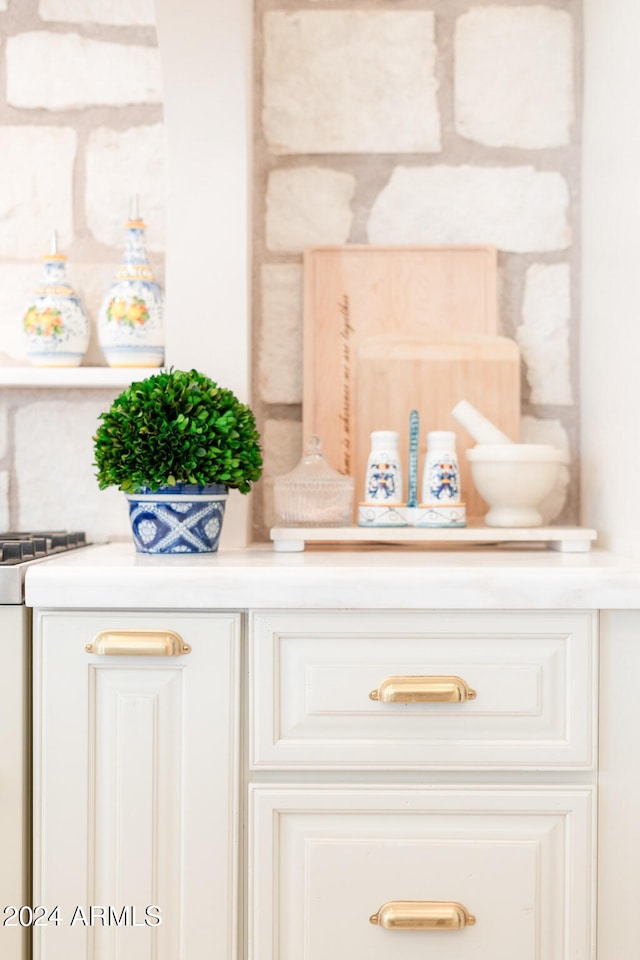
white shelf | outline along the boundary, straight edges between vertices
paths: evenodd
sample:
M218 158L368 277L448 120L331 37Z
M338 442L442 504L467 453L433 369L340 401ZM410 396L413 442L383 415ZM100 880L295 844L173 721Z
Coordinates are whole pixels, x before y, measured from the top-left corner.
M596 530L579 527L562 527L502 528L485 526L482 522L472 521L468 526L452 528L436 527L349 527L273 527L270 532L274 550L281 552L299 552L304 550L306 544L344 544L371 543L424 545L441 543L452 544L495 544L500 543L539 544L565 552L588 552L597 535Z
M92 367L87 366L73 367L17 367L0 367L0 387L54 388L59 387L72 387L93 388L126 387L134 381L143 379L161 371L161 367L130 368Z

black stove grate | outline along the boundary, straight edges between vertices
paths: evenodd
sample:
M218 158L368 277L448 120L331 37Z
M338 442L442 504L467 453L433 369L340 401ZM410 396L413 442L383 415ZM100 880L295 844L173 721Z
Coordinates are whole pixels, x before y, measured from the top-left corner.
M39 531L23 532L12 531L0 533L0 565L15 565L80 547L87 544L85 533L76 531Z

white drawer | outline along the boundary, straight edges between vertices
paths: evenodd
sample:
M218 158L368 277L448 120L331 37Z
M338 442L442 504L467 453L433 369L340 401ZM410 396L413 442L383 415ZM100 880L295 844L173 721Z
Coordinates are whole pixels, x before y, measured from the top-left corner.
M252 768L466 769L587 768L593 765L595 752L596 616L590 613L477 613L417 613L405 612L264 612L252 614L250 626L250 761ZM386 702L369 698L389 677L436 678L451 676L461 678L476 695L463 702Z
M293 788L253 787L250 799L251 835L249 868L250 900L249 960L390 960L423 960L427 957L449 960L586 960L593 955L592 913L593 797L591 788L435 788L413 787ZM463 905L476 922L457 930L389 929L369 922L385 903L417 901L422 911L428 904L452 901Z

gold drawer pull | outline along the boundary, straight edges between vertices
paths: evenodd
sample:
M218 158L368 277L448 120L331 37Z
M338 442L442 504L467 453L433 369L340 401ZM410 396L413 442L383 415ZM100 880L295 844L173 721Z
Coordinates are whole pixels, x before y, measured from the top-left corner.
M405 930L459 930L476 923L476 919L461 903L452 901L391 901L383 904L377 912L369 918L371 924L378 925L386 929Z
M191 646L183 641L182 637L175 631L129 630L113 630L99 632L91 643L87 644L85 648L87 652L97 655L116 656L152 656L157 657L180 656L191 652Z
M456 676L395 676L384 679L376 690L372 690L369 695L372 700L386 703L393 702L409 703L418 702L462 702L476 698L476 692L469 687L464 680Z

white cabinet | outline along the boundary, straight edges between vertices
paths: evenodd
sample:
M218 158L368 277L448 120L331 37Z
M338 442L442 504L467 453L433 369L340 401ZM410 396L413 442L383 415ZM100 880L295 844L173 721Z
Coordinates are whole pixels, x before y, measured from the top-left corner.
M264 611L251 614L249 632L249 758L250 762L248 960L351 960L355 958L417 960L432 954L442 960L590 960L595 951L595 780L597 701L597 617L590 612L468 612Z
M35 960L201 960L208 956L224 960L237 960L237 889L240 617L236 614L44 613L36 619L34 660L34 902L51 910L57 906L59 923L34 928Z
M28 768L30 699L25 703L24 692L27 688L29 669L28 647L29 619L21 605L3 606L0 639L2 654L0 681L0 924L0 959L5 960L28 960L28 930L19 926L18 919L9 908L29 904L28 875L24 862L29 846L29 820L28 813L30 805Z
M591 612L249 610L242 613L39 612L35 626L35 902L59 907L62 924L35 930L35 960L386 960L419 960L432 955L444 960L595 960L595 898L598 616ZM89 923L91 906L122 911L139 926L69 923L78 905ZM159 906L162 925L145 926L145 908ZM246 663L246 682L240 690L240 663Z
M427 787L415 786L384 786L284 788L261 786L252 789L251 808L253 826L249 865L252 888L249 960L343 960L366 957L370 960L420 960L432 956L442 960L460 960L469 956L481 960L583 960L590 956L593 876L590 868L593 848L592 791L588 788L549 788ZM414 919L437 916L435 929L393 929L371 921L385 904L393 904L402 923L402 904L409 902ZM460 928L444 929L452 902L463 906L474 922Z

